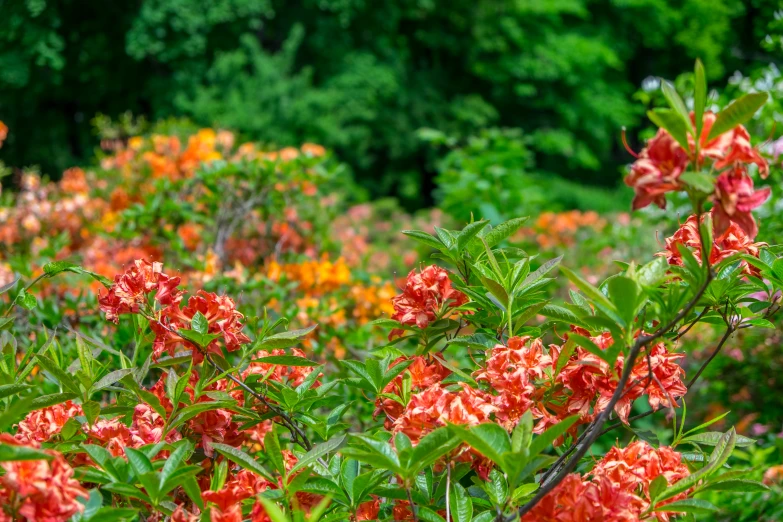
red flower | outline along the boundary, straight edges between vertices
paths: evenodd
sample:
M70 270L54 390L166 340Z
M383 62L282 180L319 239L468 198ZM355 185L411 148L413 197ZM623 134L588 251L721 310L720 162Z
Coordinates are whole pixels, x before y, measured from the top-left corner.
M45 450L53 459L46 460L8 461L0 463L4 473L0 478L0 520L12 520L8 514L17 513L17 519L41 522L65 522L78 512L83 512L84 506L78 501L79 497L88 498L88 493L73 476L73 470L60 453L52 450ZM8 434L0 434L0 443L10 445L20 446L19 442Z
M214 451L212 447L213 442L237 446L241 445L244 441L247 434L239 429L239 425L233 421L233 415L229 410L223 409L216 409L201 413L194 418L188 421L188 428L201 438L199 445L204 449L204 453L209 457L213 456Z
M268 489L273 485L266 480L246 470L242 470L227 480L223 488L218 491L203 491L202 496L203 500L212 504L210 522L242 522L242 501Z
M714 265L725 259L738 253L746 253L758 258L760 248L766 246L766 243L759 242L755 243L738 224L731 222L728 228L721 234L714 238L709 263ZM670 265L683 266L683 260L677 244L684 245L693 251L694 257L700 261L702 257L700 237L695 215L691 215L674 235L665 240L665 251L656 254L665 257ZM745 273L757 276L759 272L757 268L743 260L742 263Z
M570 474L551 492L546 496L529 512L522 518L522 522L639 522L641 513L646 506L642 499L624 490L614 483L605 479L592 482L583 480L578 474Z
M107 294L99 297L99 305L101 310L105 312L108 320L117 323L119 314L128 313L135 313L139 312L139 307L147 303L147 295L155 291L154 299L163 306L175 305L181 300L182 292L177 289L181 278L168 276L162 273L162 263L157 262L151 263L145 260L136 260L131 267L122 274L115 276L114 283Z
M91 427L84 427L89 438L92 439L108 450L114 456L123 456L125 447L137 448L145 444L145 441L142 439L119 419L99 419Z
M714 167L717 169L722 169L728 167L739 167L744 169L749 164L756 164L759 169L759 173L763 179L769 175L769 167L767 162L759 153L757 149L751 146L750 141L750 135L744 126L739 125L731 131L722 136L730 135L731 139L727 152L722 158L715 162Z
M69 419L83 414L81 406L73 404L70 400L64 403L55 405L31 412L18 424L15 438L22 443L37 443L46 442L55 435L59 433L65 424Z
M635 441L624 448L614 447L598 462L590 473L595 478L607 478L629 492L636 492L641 489L646 499L649 499L649 486L658 476L663 475L666 479L668 484L671 485L690 474L687 466L681 461L681 454L667 447L654 448L644 441Z
M180 505L174 510L171 516L171 522L198 522L199 516L186 510Z
M164 310L159 321L153 321L149 324L156 336L153 346L153 359L157 360L164 352L174 356L177 346L184 344L191 346L195 363L203 360L203 354L177 334L177 330L184 328L190 328L191 320L198 311L206 317L208 324L208 333L220 335L228 351L236 351L243 345L251 341L241 330L245 327L241 322L243 315L237 310L234 302L229 296L219 296L213 293L199 290L196 295L190 297L186 306L180 309L175 305ZM206 347L208 352L220 353L220 347L217 338Z
M402 432L408 436L414 444L422 437L439 427L445 426L449 423L473 426L490 420L490 415L496 411L490 395L461 383L462 389L457 392L451 392L437 384L433 385L421 392L412 396L402 415L394 422L392 430L394 434Z
M376 499L364 502L358 506L355 521L373 521L378 519L380 508L380 500L376 498Z
M452 288L448 271L432 264L418 273L414 269L408 274L405 287L402 294L395 296L392 300L395 311L391 318L405 325L415 325L421 328L425 328L440 315L444 306L450 308L461 306L469 300L466 295ZM395 329L390 334L389 339L402 335L403 330Z
M402 395L403 375L407 372L411 378L411 391L416 392L441 382L452 373L438 361L434 359L430 361L421 356L413 356L413 361L404 372L396 377L384 387L383 394ZM392 423L403 413L404 405L392 398L378 397L376 401L375 417L383 412L386 416L385 425L387 429L391 429ZM391 363L390 368L407 360L405 357L400 357Z
M755 238L758 232L758 228L751 211L764 203L769 197L771 193L770 186L755 191L753 181L744 169L737 168L720 174L716 180L715 191L715 205L713 211L715 230L715 234L722 234L731 226L732 222L737 224L751 239Z
M661 208L665 208L666 203L665 194L683 188L678 178L685 170L688 164L688 155L670 134L663 129L659 129L655 137L651 139L631 167L631 172L625 179L625 183L634 189L635 195L632 206L634 210L642 208L654 203Z

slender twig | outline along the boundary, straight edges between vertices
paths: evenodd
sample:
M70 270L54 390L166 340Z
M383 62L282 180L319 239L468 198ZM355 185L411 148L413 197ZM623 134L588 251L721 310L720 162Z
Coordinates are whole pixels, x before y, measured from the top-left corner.
M445 500L446 504L446 521L451 521L450 512L450 498L451 476L451 467L450 462L447 462L446 477L446 496Z
M306 435L296 423L295 421L278 408L271 403L263 396L248 386L242 381L231 374L231 372L223 369L212 359L211 354L206 353L205 358L212 366L244 390L260 401L273 412L282 419L281 424L288 428L295 442L299 443L308 451L313 447Z
M418 522L418 519L417 508L413 501L411 490L409 486L406 486L405 491L406 489L407 496L409 503L414 522Z

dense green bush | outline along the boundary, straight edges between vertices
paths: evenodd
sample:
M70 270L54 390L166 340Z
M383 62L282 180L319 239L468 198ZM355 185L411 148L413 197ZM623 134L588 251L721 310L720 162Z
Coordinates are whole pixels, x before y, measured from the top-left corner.
M643 112L630 98L645 78L653 74L671 77L698 56L704 61L713 81L721 84L740 64L746 72L780 57L776 1L707 0L561 1L495 0L489 2L420 0L386 2L305 0L293 3L276 0L141 0L130 3L22 0L0 4L0 116L13 130L3 154L10 165L40 163L44 172L57 176L65 168L90 157L97 140L91 134L89 122L99 111L113 117L129 109L152 119L185 114L200 124L231 127L250 138L285 146L312 140L335 149L358 174L357 178L375 194L401 194L409 206L426 201L433 186L434 156L413 131L427 126L464 139L489 126L522 129L529 138L528 146L539 169L583 182L616 183L615 168L627 160L616 139L620 125L639 126Z

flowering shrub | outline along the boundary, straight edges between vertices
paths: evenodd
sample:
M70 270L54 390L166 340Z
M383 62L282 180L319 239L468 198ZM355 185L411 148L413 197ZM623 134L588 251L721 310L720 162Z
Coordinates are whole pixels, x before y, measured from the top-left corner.
M765 176L768 168L743 126L763 101L760 95L743 96L718 114L705 113L706 86L698 63L699 86L691 114L669 83L663 88L671 107L649 114L661 128L635 162L626 181L636 190L635 207L654 203L665 208L667 192L682 191L692 204L693 214L646 264L622 263L620 270L594 285L557 258L539 260L509 243L524 232L525 218L515 218L493 227L483 219L459 229L404 230L405 235L433 250L440 263L414 266L396 292L390 283L361 273L326 245L328 224L310 199L317 195L323 150L314 145L271 153L235 143L229 134L201 131L184 147L173 137L134 139L104 159L105 167L128 178L125 186L89 181L85 171L71 171L56 188L27 175L14 205L2 210L15 227L3 227L5 259L55 258L2 286L0 414L0 520L332 521L387 520L438 521L663 521L714 511L713 492L766 491L767 485L746 478L753 470L725 468L737 448L755 444L734 429L706 431L718 418L686 430L688 392L736 333L768 325L780 308L783 273L781 249L758 239L753 209L769 194L753 187L753 175ZM600 458L589 455L600 437L664 410L674 421L664 444L644 439L613 446ZM686 376L682 343L700 323L721 325L722 336L697 372ZM555 269L571 284L567 302L551 296ZM133 258L107 275L103 269L119 263L119 251ZM104 215L102 235L89 228L98 215ZM67 261L63 253L82 256L83 265ZM89 280L95 297L79 297ZM46 309L72 304L69 315ZM107 244L111 255L96 261ZM90 194L96 183L104 198Z

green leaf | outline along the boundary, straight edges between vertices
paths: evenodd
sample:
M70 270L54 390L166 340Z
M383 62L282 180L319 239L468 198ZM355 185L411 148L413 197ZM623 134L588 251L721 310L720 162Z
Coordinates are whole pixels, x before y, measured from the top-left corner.
M298 460L297 464L289 471L289 475L292 475L301 469L315 462L326 454L334 451L341 445L346 436L342 435L335 438L316 445Z
M644 287L650 288L657 287L666 276L669 266L665 257L660 256L655 258L651 261L639 268L637 272L637 281Z
M567 335L569 339L586 350L590 353L598 357L607 363L612 369L616 360L612 360L611 355L612 355L608 350L604 350L597 346L590 338L571 332Z
M487 246L491 248L499 244L519 230L528 219L528 217L517 217L504 222L493 228L484 235L484 241L486 242Z
M525 279L521 286L524 288L538 281L554 268L558 266L562 260L563 256L561 255L544 263L536 270L528 275Z
M683 120L686 125L686 128L690 128L691 124L689 113L682 99L677 92L675 86L670 82L666 80L662 80L661 85L663 93L669 105Z
M28 411L33 411L55 405L60 404L77 397L77 394L73 393L57 393L35 398L31 402L28 407Z
M484 228L490 223L486 220L481 220L469 224L463 228L463 230L458 233L456 241L457 241L457 249L460 251L465 249L468 245L479 233Z
M235 407L235 403L224 401L214 401L212 402L203 402L190 405L182 409L170 423L168 429L170 431L175 429L189 420L204 412L219 409L231 408Z
M100 404L94 401L88 401L82 404L82 408L89 423L94 424L97 419L101 409Z
M680 115L675 111L671 109L655 109L647 112L648 117L654 124L668 132L681 146L684 150L689 150L687 135L688 128Z
M416 469L422 469L432 464L443 456L449 453L460 445L460 438L456 436L446 427L441 427L423 437L410 453L410 461L406 467Z
M530 445L530 456L533 457L544 451L548 447L558 438L562 435L578 420L579 416L578 415L574 415L567 418L551 427L539 436L533 439Z
M152 465L148 457L143 452L129 447L125 447L124 450L129 462L138 479L142 475L153 471Z
M101 390L116 383L126 376L132 374L134 369L128 368L113 371L106 375L96 382L93 386L93 392Z
M696 172L688 171L680 175L679 179L695 190L705 194L711 194L714 192L715 178L704 172Z
M610 299L627 326L632 324L641 306L645 301L642 296L640 286L632 279L628 277L619 275L610 278L607 282L607 287Z
M302 329L292 330L281 332L265 338L258 344L258 349L277 349L288 348L296 345L318 326L313 324L312 326Z
M53 458L53 456L46 453L45 451L26 446L21 446L9 445L0 443L0 462L15 461L44 460L49 460Z
M532 440L533 420L531 411L527 410L520 419L512 434L512 452L519 452L524 449L528 449Z
M698 491L721 491L744 492L755 492L766 491L770 489L769 487L762 483L745 479L731 479L723 481L711 483Z
M95 514L88 519L85 519L85 522L119 522L135 520L138 516L138 510L130 508L120 508L112 506L105 506L97 510Z
M11 396L16 395L32 387L26 384L8 384L0 386L0 399L2 399Z
M191 329L196 332L203 335L208 334L209 324L207 319L201 312L197 311L194 315L191 320Z
M700 444L711 446L716 446L723 439L725 434L720 432L701 432L681 439L680 443L689 442L694 442ZM753 439L739 435L737 434L735 444L738 447L747 447L755 445L757 441Z
M258 496L256 500L263 505L264 509L272 522L289 522L289 520L278 506L277 504L270 500L262 496Z
M178 447L169 455L160 473L159 485L160 489L163 489L165 483L174 473L179 467L192 450L191 443L185 439L185 442L180 443Z
M229 445L218 443L212 443L213 449L231 461L245 469L265 478L270 481L277 482L270 473L253 458L242 450Z
M651 483L649 487L649 498L654 502L657 497L668 487L668 482L665 476L662 474L656 477Z
M616 308L600 290L585 280L580 276L566 267L561 266L560 270L586 297L592 301L595 306L605 314L616 322L622 323L623 319L619 315Z
M701 132L703 121L703 116L706 105L707 93L707 86L705 70L701 60L697 59L695 63L694 76L694 117L696 125L696 136L701 136Z
M36 307L37 303L36 297L28 292L24 289L22 289L16 298L16 302L23 308L27 310L32 310Z
M291 355L273 355L275 356L270 356L254 359L253 362L263 363L275 365L302 367L310 367L319 366L319 363L310 360L305 358Z
M453 522L469 522L472 520L473 512L473 504L471 499L464 487L458 483L454 483L450 492L451 514Z
M403 230L402 233L420 242L437 250L441 251L446 247L438 238L419 230Z
M711 128L707 140L709 141L734 128L739 125L747 123L753 116L767 101L768 93L753 93L747 94L734 101L730 104L717 115L716 119Z
M491 460L503 468L504 464L503 454L511 451L511 441L507 432L499 425L492 422L477 425L471 428L466 428L459 425L450 424L449 427L459 438L470 446L475 450Z
M709 502L701 499L684 499L670 503L655 509L652 511L659 512L675 512L695 514L708 514L718 510L718 508Z
M571 311L557 305L547 304L540 309L540 314L551 319L571 325L571 324L584 327L589 327L581 318Z

